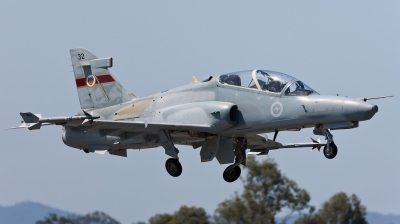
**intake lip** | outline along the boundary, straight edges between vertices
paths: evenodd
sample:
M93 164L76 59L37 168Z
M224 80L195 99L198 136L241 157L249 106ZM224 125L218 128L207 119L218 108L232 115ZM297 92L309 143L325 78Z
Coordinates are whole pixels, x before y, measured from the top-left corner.
M238 106L237 105L233 105L230 110L230 119L233 124L234 124L238 121L237 120Z

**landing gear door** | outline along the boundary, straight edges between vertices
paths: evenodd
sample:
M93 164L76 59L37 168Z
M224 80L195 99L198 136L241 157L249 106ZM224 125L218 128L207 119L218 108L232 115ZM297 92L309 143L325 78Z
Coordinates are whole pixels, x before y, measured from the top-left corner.
M221 164L228 164L233 163L235 156L233 149L232 139L219 139L219 137L214 137L214 138L207 140L204 144L202 148L200 153L201 157L201 162L207 162L212 161L216 156L218 161Z
M206 140L200 152L201 158L201 162L207 162L212 161L217 154L218 150L219 142L219 137L214 137L214 138Z
M231 138L227 138L229 139L220 139L219 144L219 148L216 156L219 163L222 164L230 164L234 162L235 155L234 153L233 146Z

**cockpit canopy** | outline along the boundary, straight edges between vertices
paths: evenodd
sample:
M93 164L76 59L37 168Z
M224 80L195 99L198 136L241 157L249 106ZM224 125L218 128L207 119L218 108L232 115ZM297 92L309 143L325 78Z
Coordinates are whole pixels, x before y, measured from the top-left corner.
M260 90L279 94L284 90L286 96L298 96L314 94L319 94L308 86L299 80L298 80L293 77L286 74L273 71L263 70L246 70L248 71L235 72L222 75L219 78L219 82L222 84L233 85L247 88L251 88Z

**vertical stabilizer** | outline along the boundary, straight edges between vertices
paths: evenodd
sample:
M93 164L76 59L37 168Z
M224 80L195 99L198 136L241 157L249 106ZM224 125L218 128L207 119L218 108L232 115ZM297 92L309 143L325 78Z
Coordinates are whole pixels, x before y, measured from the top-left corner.
M80 104L82 109L95 109L107 107L129 101L132 99L132 95L127 92L124 88L111 74L108 68L112 67L113 62L111 57L107 58L100 58L100 59L87 49L81 48L70 49L71 58Z

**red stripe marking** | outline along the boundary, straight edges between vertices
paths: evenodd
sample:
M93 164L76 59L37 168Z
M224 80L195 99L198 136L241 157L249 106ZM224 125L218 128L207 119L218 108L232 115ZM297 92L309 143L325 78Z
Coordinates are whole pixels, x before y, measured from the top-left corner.
M106 75L101 75L97 76L97 78L100 83L115 82L115 81L111 75L109 74L104 74Z
M115 82L114 78L109 74L99 74L101 75L96 75L97 78L100 83L106 83ZM87 85L86 80L87 82L86 77L82 77L84 78L77 78L76 81L77 88L84 87L88 86ZM98 84L97 79L95 85L97 85Z
M81 87L86 86L86 78L77 78L76 80L76 84L78 88Z

